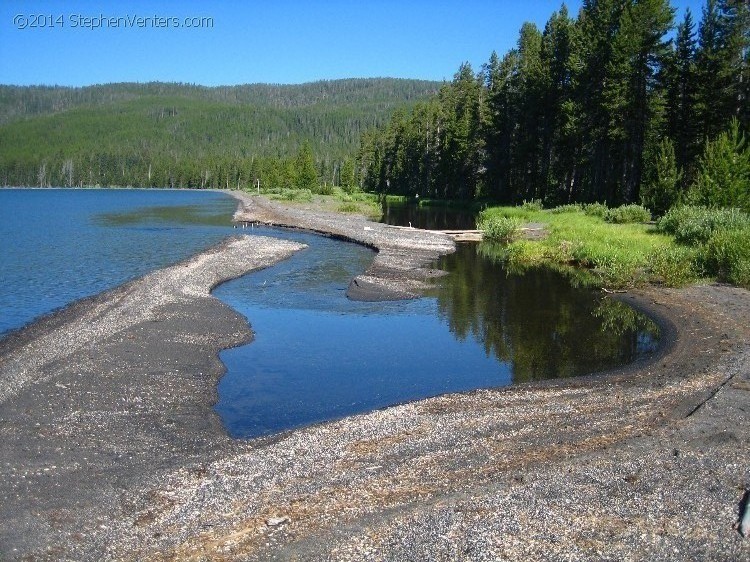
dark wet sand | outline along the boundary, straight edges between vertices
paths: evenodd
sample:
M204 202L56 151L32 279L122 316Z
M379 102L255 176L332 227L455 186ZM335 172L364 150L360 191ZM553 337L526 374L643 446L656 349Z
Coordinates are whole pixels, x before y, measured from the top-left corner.
M207 294L212 285L290 255L298 246L262 238L248 238L73 306L0 343L0 432L3 444L0 453L0 559L147 560L458 560L527 559L580 560L750 560L750 542L735 530L741 499L750 485L750 292L722 285L696 286L681 290L649 288L622 297L657 316L671 343L657 357L604 375L433 398L253 441L233 441L225 436L212 409L222 367L215 354L222 348L246 341L251 336L244 319ZM416 231L390 239L390 229L368 225L361 219L261 202L255 210L251 199L246 217L275 223L328 232L381 248L369 275L377 292L393 291L403 297L418 295L430 255L450 251L443 242Z

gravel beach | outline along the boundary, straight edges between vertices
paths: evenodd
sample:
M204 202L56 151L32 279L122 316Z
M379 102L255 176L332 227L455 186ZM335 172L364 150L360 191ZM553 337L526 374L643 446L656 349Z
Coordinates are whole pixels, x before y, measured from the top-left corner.
M70 307L0 342L0 521L0 560L750 560L750 540L738 532L750 485L750 291L713 283L679 290L651 287L621 295L621 299L650 313L661 326L665 345L657 356L612 372L586 377L436 397L256 440L240 441L228 439L212 409L222 368L217 351L249 340L248 322L208 294L219 282L271 264L302 248L297 244L260 237L241 237L196 257ZM244 195L235 220L301 228L360 242L379 250L371 268L350 286L351 298L414 298L428 278L439 274L428 266L436 256L452 251L453 241L441 235L368 223L366 219L288 206Z
M442 233L417 229L396 227L372 222L363 216L322 211L313 207L283 205L261 197L255 197L239 192L231 192L241 202L233 220L243 223L259 223L267 225L304 230L361 244L377 250L377 254L372 264L365 273L354 278L348 287L347 296L355 300L391 300L416 298L430 286L427 281L445 273L429 267L438 257L455 251L455 243L451 237Z

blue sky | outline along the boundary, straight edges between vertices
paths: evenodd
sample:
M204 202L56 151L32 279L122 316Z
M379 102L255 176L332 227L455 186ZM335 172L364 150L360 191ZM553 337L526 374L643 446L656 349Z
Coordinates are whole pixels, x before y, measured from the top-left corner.
M531 20L542 29L550 14L561 6L561 0L491 1L406 0L258 1L103 1L1 0L0 5L0 84L37 84L78 86L118 81L175 81L212 86L260 82L298 83L321 79L381 76L449 80L462 62L469 61L477 70L495 49L501 55L514 46L522 22ZM703 0L671 0L680 20L687 5L698 19ZM211 18L203 28L184 28L185 18ZM570 13L577 13L582 0L567 1Z

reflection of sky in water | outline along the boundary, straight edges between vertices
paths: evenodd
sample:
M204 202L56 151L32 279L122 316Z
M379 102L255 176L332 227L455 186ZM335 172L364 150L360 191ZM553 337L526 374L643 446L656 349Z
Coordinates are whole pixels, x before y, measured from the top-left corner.
M216 407L231 434L238 436L256 436L437 394L510 384L517 372L557 370L563 374L581 374L570 356L582 350L565 350L551 362L544 356L557 354L578 336L570 333L584 329L585 334L578 334L595 349L580 360L583 373L628 362L650 338L635 331L617 336L606 334L601 320L591 313L599 305L595 294L585 291L562 292L554 299L536 298L558 288L547 277L509 280L505 273L485 259L477 267L475 247L462 247L453 258L443 259L443 267L454 271L432 297L409 301L366 303L350 301L344 296L350 279L367 268L374 254L361 246L290 231L269 231L273 234L307 243L310 248L273 267L222 285L213 293L248 318L256 336L251 344L222 352L221 357L229 370L219 385L220 402ZM522 299L512 321L508 316L508 307L492 300L494 288ZM584 300L588 310L572 322L559 321ZM535 339L523 339L525 320L529 320L529 328L545 332ZM613 322L621 311L616 307L606 307L607 318ZM504 323L511 327L498 336L493 331ZM571 301L558 307L555 299ZM531 288L531 292L518 292L518 287ZM562 288L564 280L554 278ZM596 334L605 336L597 343Z
M255 340L249 345L222 352L221 357L229 370L219 385L220 402L217 407L231 433L238 436L252 436L368 410L434 394L436 387L466 390L488 384L496 386L509 383L508 368L485 354L480 343L459 343L439 318L434 299L374 303L351 301L345 295L349 281L371 263L375 253L362 247L312 235L276 231L275 233L307 243L310 248L273 267L222 285L213 294L247 316L255 333ZM435 350L444 350L444 357Z

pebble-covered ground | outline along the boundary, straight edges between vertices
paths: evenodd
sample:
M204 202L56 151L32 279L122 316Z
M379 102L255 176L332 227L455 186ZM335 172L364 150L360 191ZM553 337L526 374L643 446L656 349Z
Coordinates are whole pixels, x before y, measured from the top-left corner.
M212 408L216 400L216 383L224 368L217 358L218 350L248 341L252 337L246 320L208 293L217 283L275 263L304 247L298 244L265 237L239 237L186 261L151 274L93 298L83 300L0 341L0 560L33 559L100 559L106 539L103 535L117 524L136 492L149 478L203 460L215 452L231 450L233 443L225 434Z
M668 343L657 358L604 375L437 397L253 441L234 441L224 436L211 410L220 367L216 350L248 339L247 323L207 294L206 287L253 264L229 265L261 251L264 264L296 250L292 244L274 247L265 239L218 251L194 272L201 279L216 267L216 277L192 291L191 274L168 273L163 284L140 280L25 331L14 341L0 342L0 379L16 382L0 401L0 520L0 559L161 560L750 560L750 540L739 533L750 483L750 292L720 284L678 290L649 288L621 298L654 314ZM260 204L275 222L315 230L330 230L347 237L370 225L350 217L335 218L264 201ZM368 243L386 254L388 230L371 225L377 237ZM415 237L416 256L407 268L423 268L421 248L435 244ZM410 253L403 237L394 253ZM90 324L90 334L78 341L75 334ZM388 265L389 278L398 278L399 267ZM149 313L137 312L151 300L155 304Z
M377 254L368 270L351 281L347 293L348 297L357 300L391 300L415 298L421 295L422 291L430 287L427 280L444 274L444 272L429 267L438 257L455 251L455 243L451 237L442 233L411 228L396 227L372 222L363 216L322 211L312 206L286 205L238 192L232 192L241 203L234 217L236 221L302 229L359 243L377 250Z

